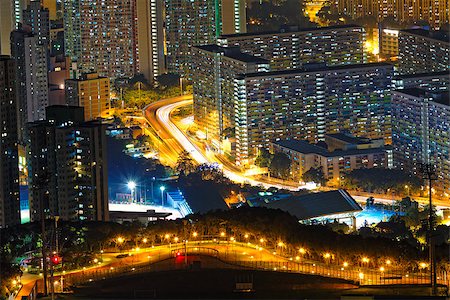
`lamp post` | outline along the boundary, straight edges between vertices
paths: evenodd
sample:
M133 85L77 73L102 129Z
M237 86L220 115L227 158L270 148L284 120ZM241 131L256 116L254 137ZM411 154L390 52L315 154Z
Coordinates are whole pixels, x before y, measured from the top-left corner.
M161 196L161 206L164 206L164 196L165 186L160 186Z
M127 185L131 192L131 199L133 203L134 201L135 195L136 183L133 181L129 181L127 184Z
M434 165L429 163L425 163L421 165L422 176L424 180L428 181L429 193L429 200L428 233L429 258L430 276L431 295L436 295L437 289L436 259L435 252L434 229L434 221L432 199L432 194L433 190L432 185L433 181L437 180L436 171Z
M154 181L157 179L154 177L152 177L151 182L151 196L153 203L154 201Z

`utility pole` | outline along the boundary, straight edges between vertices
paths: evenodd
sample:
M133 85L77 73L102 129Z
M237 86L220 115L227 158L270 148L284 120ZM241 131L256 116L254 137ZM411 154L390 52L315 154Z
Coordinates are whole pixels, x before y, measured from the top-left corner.
M41 195L40 199L41 211L40 215L41 221L41 229L42 249L43 269L43 283L44 293L45 297L48 293L47 286L47 265L46 244L46 237L45 218L44 205L43 200Z
M46 230L45 217L44 196L48 195L48 191L44 188L48 185L48 173L45 171L35 178L35 182L33 186L39 193L40 216L41 226L42 251L41 249L43 264L43 284L44 296L47 296L48 292L47 281L48 270L47 261L47 243Z
M421 165L421 169L422 173L424 179L428 181L429 193L429 204L428 233L429 255L430 274L431 296L436 295L437 289L436 259L435 253L434 232L434 220L432 205L432 182L438 179L435 172L435 168L431 163L426 163Z

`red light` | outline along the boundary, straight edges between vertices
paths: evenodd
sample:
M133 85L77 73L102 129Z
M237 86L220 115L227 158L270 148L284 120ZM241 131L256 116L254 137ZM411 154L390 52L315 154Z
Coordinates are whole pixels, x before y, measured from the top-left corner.
M176 256L180 256L182 254L179 252L177 252Z
M55 256L52 256L51 260L54 265L56 265L60 263L61 261L60 257L57 255L53 255Z

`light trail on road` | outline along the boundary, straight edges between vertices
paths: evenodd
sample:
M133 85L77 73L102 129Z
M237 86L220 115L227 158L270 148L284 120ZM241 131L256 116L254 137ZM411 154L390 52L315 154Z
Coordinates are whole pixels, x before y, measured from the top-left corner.
M201 149L175 124L172 121L170 116L173 110L184 106L191 105L193 101L192 96L179 97L161 100L150 105L144 109L144 114L157 133L162 135L162 139L166 142L166 151L173 151L167 156L171 156L174 161L179 153L179 147L189 152L194 160L200 164L207 163L211 164L216 162L221 167L224 173L229 179L238 183L246 183L257 186L262 186L265 188L274 187L293 191L309 187L300 185L296 186L267 182L267 180L258 180L247 177L244 173L230 168L223 164L218 158L213 155L205 155ZM383 198L378 195L374 195L376 203L391 204L397 202L397 200L388 198ZM350 192L350 195L358 202L364 204L369 196L363 196L355 195ZM440 201L434 201L438 210L449 208L450 204ZM419 204L426 204L428 200L418 199ZM152 113L148 112L152 109Z
M298 190L301 186L296 187L285 185L269 183L262 181L251 179L245 176L242 172L238 172L230 169L224 165L218 160L214 159L210 156L208 157L202 153L198 146L191 142L184 132L181 131L171 120L170 115L173 110L183 106L191 105L193 100L191 99L169 104L158 108L156 112L156 117L160 124L167 129L167 130L175 139L192 157L198 164L202 164L209 163L207 164L218 163L225 175L231 180L238 183L247 183L253 185L260 185L266 187L264 188L274 187L282 189L294 190Z

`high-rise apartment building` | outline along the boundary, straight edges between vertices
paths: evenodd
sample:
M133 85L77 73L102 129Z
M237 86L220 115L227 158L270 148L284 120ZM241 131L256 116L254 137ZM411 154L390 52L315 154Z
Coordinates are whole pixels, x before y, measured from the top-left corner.
M292 138L303 139L316 143L324 139L325 134L347 132L358 137L364 137L374 139L384 139L388 145L391 140L390 115L390 92L393 69L391 65L382 63L333 66L327 66L323 63L319 64L306 64L300 69L264 72L268 70L267 60L241 53L235 49L213 46L195 47L193 80L194 100L194 119L199 130L204 131L208 140L219 149L227 133L235 137L235 145L231 154L236 158L236 163L243 165L250 163L260 148L268 148L270 141Z
M192 1L184 0L168 0L165 3L166 20L165 18L166 30L167 66L169 73L177 73L186 78L190 78L191 68L191 51L193 46L200 45L214 44L217 38L221 33L220 6L220 0L196 0Z
M47 112L48 120L31 123L29 127L31 144L30 149L30 215L32 221L39 220L43 209L46 216L59 216L64 220L76 220L105 221L109 219L108 202L107 157L107 150L105 130L105 126L98 121L82 122L84 110L80 107L60 106L49 106Z
M252 33L229 35L224 35L219 38L218 44L225 47L239 47L242 52L269 60L272 70L282 70L299 68L304 64L318 62L325 62L329 65L354 64L360 64L365 62L364 48L365 32L362 27L354 25L299 29L297 27L285 28L277 32L263 33Z
M11 32L11 47L12 57L16 62L17 71L16 76L17 103L19 108L18 121L19 141L23 141L26 123L45 119L45 108L48 104L48 46L40 43L38 35L33 35L29 30L22 29Z
M432 31L420 29L411 29L407 30L401 30L399 33L399 74L410 74L428 72L433 72L444 71L450 69L450 37L448 33L443 31Z
M15 82L16 78L15 74L16 68L14 60L7 56L0 56L0 150L0 228L20 224L21 220L20 215L19 184L19 168L17 138L17 99L15 94L16 88Z
M431 92L446 91L450 90L450 70L446 71L426 73L421 73L401 75L395 76L393 80L395 90L396 89L400 89L417 87Z
M244 74L235 79L235 115L236 159L237 163L245 165L256 156L258 148L267 148L270 142L281 139L303 139L316 143L324 140L325 134L345 132L355 136L376 139L383 138L388 145L391 141L390 100L390 90L393 70L391 65L382 63L356 65L334 66L316 65L306 66L302 69L281 71Z
M221 15L222 25L221 34L232 34L243 33L247 32L246 22L247 24L246 15L246 1L238 0L222 0L221 3L222 4Z
M38 42L43 45L50 45L50 27L49 10L41 5L41 1L31 1L27 8L23 10L23 23L30 27L32 33L38 37Z
M201 46L193 47L192 51L194 59L193 65L194 71L192 74L194 94L194 112L195 122L198 127L212 143L217 149L221 149L221 142L229 130L234 128L234 78L239 74L269 71L269 62L264 59L256 57L240 52L238 48L227 48L214 45Z
M392 18L397 21L402 23L409 22L411 23L415 21L424 20L428 22L432 28L438 29L444 24L449 23L449 9L450 5L448 0L384 0L380 1L366 0L335 0L337 11L338 13L343 14L353 19L363 18L371 16L375 17L377 21L381 21L387 18Z
M392 96L392 124L393 132L392 136L394 151L394 163L396 167L407 171L411 171L420 175L420 164L427 163L432 164L436 169L437 180L434 183L435 196L441 199L449 199L450 191L450 97L448 92L429 92L423 89L415 88L409 88L393 91Z
M64 14L65 46L66 55L70 57L73 62L76 62L76 71L79 75L83 72L98 72L101 76L105 76L109 78L130 78L137 72L138 66L137 39L136 4L135 0L64 0Z
M165 20L166 30L167 60L168 73L177 73L186 78L191 79L192 63L192 47L204 45L215 44L219 36L224 32L231 33L238 33L246 31L245 1L239 0L169 0L165 2L165 10L166 16Z
M66 104L71 105L80 106L84 108L84 119L87 121L93 120L100 117L101 113L109 109L110 109L110 80L105 77L101 77L96 73L85 73L78 79L70 79L65 81L66 99Z
M13 5L12 1L0 1L0 54L9 55L11 54L10 47L10 33L15 29L15 25Z
M139 59L139 72L143 74L150 82L154 80L158 76L166 72L164 46L164 17L163 12L164 8L164 4L163 0L136 0L137 26L138 53Z
M10 44L10 35L12 31L19 28L19 24L22 23L22 17L23 9L25 9L30 0L2 0L0 3L0 54L11 55Z

